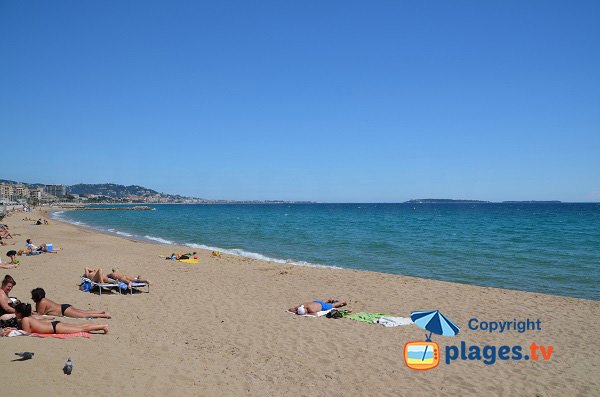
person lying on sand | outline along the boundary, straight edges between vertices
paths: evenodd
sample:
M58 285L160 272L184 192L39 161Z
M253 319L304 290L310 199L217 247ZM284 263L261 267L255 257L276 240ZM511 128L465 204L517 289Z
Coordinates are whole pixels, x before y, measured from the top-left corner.
M9 226L3 225L4 226L0 227L0 237L4 238L2 239L9 238L13 239L13 235L9 232L8 227Z
M9 243L5 242L3 237L1 235L0 238L0 245L4 246L9 245L15 245L15 243L13 242Z
M117 268L113 268L111 274L110 272L107 276L108 278L128 284L128 288L131 289L132 287L132 282L145 283L149 285L151 284L148 280L142 279L142 277L138 275L136 278L120 273L119 273Z
M99 283L117 284L114 279L109 278L105 275L104 274L102 269L97 269L87 268L87 266L84 270L84 276L94 282Z
M288 309L290 312L295 313L301 315L318 313L318 312L346 306L348 304L345 302L339 302L333 299L330 299L325 302L320 300L316 300L311 302L306 302L298 306Z
M0 260L0 269L10 269L17 268L19 265L19 263L14 263L3 264Z
M197 259L197 253L195 252L191 253L171 253L173 254L165 259L169 260L168 259L174 260L187 259L191 259L192 257L195 259Z
M44 289L40 288L37 288L31 291L32 300L36 303L36 312L41 315L46 315L61 316L76 318L111 318L110 313L103 311L78 309L69 304L59 304L46 298Z
M45 321L36 319L30 316L32 312L30 304L18 303L15 308L17 321L20 329L29 333L52 334L67 334L81 332L86 332L103 331L104 335L108 333L109 327L107 324L69 324L58 321Z

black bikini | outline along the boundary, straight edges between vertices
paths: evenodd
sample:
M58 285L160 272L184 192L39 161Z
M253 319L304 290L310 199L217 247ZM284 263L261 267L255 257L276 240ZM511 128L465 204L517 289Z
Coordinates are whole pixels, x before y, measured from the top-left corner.
M70 307L72 306L69 304L61 304L61 310L62 316L65 316L65 311Z
M56 326L59 322L60 324L60 321L53 321L51 322L53 329L54 332L52 333L56 334L57 333L56 330Z

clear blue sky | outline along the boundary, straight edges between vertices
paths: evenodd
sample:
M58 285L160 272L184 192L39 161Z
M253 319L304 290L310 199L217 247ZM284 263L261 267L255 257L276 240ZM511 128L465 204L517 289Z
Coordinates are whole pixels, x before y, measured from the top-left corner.
M140 184L163 192L217 199L292 199L337 202L396 202L416 198L456 198L494 200L527 200L600 201L600 1L346 1L0 1L0 131L2 147L0 178L43 183L103 183Z

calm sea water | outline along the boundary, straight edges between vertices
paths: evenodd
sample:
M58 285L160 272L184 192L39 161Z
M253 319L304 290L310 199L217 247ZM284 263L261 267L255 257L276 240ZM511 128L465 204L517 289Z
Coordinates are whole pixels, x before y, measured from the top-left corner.
M172 244L186 244L193 248L209 248L249 257L309 265L332 266L415 276L486 286L541 292L600 300L600 204L283 204L279 205L155 205L156 211L75 211L57 212L54 216L67 221L132 238L143 239Z

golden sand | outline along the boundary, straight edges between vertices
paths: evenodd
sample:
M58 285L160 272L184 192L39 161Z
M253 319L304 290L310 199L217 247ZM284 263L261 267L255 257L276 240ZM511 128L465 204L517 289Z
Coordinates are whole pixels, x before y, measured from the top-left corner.
M89 321L110 323L110 333L86 339L55 340L30 337L0 338L0 388L3 396L75 396L87 394L170 396L228 395L293 396L515 395L524 396L600 395L600 349L595 339L600 326L600 302L596 301L452 283L371 272L315 268L279 264L226 255L216 259L207 251L199 252L200 264L192 265L159 259L159 255L190 249L133 241L54 221L47 226L34 226L19 213L4 219L15 233L16 247L23 248L27 237L38 243L53 243L62 252L21 258L22 267L0 272L12 275L18 283L10 294L30 303L30 289L42 286L51 300L80 307L107 310L114 314L111 320L59 319L73 323ZM301 302L332 297L347 301L354 312L365 311L386 313L407 317L414 310L438 309L462 328L456 337L433 336L441 349L441 365L427 372L408 369L402 356L405 342L424 339L425 331L414 325L389 328L344 319L310 318L287 314L285 310ZM464 341L467 346L530 346L532 342L554 348L550 360L527 361L499 360L488 366L481 361L459 360L445 364L445 346L458 345ZM130 295L83 293L78 288L83 267L101 267L107 271L116 266L125 274L144 276L153 282L149 292ZM525 332L507 331L501 334L470 330L467 325L472 317L480 321L540 319L541 330ZM32 361L12 361L20 351L36 352ZM64 375L61 369L69 356L74 361L73 375ZM41 214L28 215L37 219Z

